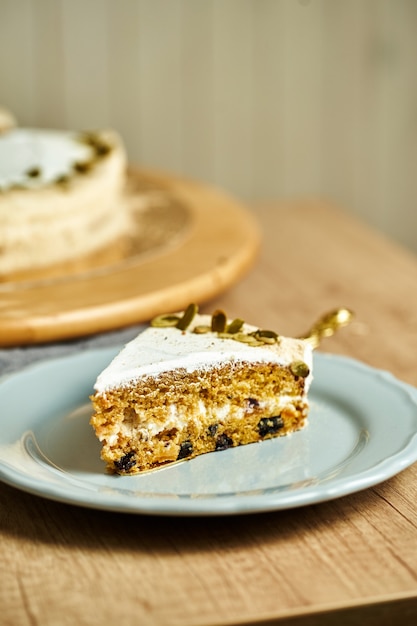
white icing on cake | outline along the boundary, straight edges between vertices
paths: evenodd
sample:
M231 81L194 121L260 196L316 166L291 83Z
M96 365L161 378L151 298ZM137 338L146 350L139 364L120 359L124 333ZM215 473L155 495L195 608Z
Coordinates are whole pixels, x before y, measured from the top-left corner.
M155 376L163 372L182 368L189 372L207 368L227 362L274 362L284 366L296 361L303 361L309 366L310 373L305 382L305 391L307 391L311 381L312 357L312 350L309 344L301 340L281 336L278 343L264 346L253 346L231 339L218 337L217 333L196 334L192 332L195 326L211 324L211 315L197 315L186 332L173 327L163 328L149 327L128 344L124 348L98 377L95 386L96 393L104 393L112 388L128 386L132 382L144 376ZM242 331L248 333L258 329L245 323Z
M135 433L139 432L144 440L157 435L167 429L174 428L181 430L186 428L192 422L196 424L200 423L201 419L205 419L208 410L202 403L199 409L191 417L185 408L172 405L170 408L170 416L165 420L154 420L147 416L141 426L128 421L114 424L114 432L110 434L109 426L105 435L99 437L100 441L106 440L108 445L115 445L120 434L129 439L134 437ZM264 408L267 413L271 405L279 412L283 409L296 404L300 397L295 396L283 395L278 397L266 397L259 402L259 408ZM234 418L243 420L248 416L248 411L247 407L237 407L231 403L215 407L215 420L220 423L226 421L232 410Z
M19 128L15 128L3 133L0 138L0 189L6 189L13 185L23 185L30 188L36 188L52 183L61 176L72 176L74 163L87 161L93 158L94 152L93 147L81 142L81 135L75 133L62 131ZM39 171L39 175L32 177L27 174L36 167Z

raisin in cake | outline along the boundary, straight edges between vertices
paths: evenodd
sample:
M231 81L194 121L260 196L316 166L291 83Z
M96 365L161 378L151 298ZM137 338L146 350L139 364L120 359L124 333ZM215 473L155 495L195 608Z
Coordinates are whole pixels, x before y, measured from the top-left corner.
M24 128L14 128L12 124L3 123L0 135L0 276L44 267L80 258L101 249L128 231L130 223L128 208L123 201L126 178L126 160L124 146L119 136L114 131L78 132Z
M94 412L90 422L103 446L101 455L110 471L122 474L133 474L197 455L292 433L305 425L308 412L307 392L312 376L312 349L306 341L277 336L275 332L262 330L238 320L229 321L221 310L210 316L196 314L196 305L191 305L183 314L157 317L147 329L126 345L105 370L98 376L92 398Z

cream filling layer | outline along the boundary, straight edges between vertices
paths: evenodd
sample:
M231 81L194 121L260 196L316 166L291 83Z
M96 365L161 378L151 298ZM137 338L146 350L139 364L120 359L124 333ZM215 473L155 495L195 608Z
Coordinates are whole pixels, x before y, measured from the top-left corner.
M137 420L119 422L99 435L100 441L106 441L107 445L112 446L117 444L119 437L131 439L139 436L142 440L147 441L157 436L164 431L175 428L179 431L185 430L191 423L197 426L201 423L201 418L206 419L208 410L202 401L198 401L198 412L190 418L187 409L174 405L169 406L169 414L166 420L152 420L145 414L137 416ZM294 407L302 401L301 396L291 396L287 395L260 400L258 409L272 410L278 414L285 408ZM252 413L248 408L236 407L228 403L212 410L212 418L223 425L231 415L235 419L243 419Z

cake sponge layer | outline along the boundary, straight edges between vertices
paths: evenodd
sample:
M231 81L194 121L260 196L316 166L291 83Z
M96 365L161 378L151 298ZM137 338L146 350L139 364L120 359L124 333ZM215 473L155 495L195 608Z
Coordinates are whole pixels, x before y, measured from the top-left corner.
M271 362L234 360L189 372L182 367L153 376L144 376L126 385L109 389L102 393L96 393L92 399L95 412L90 421L103 445L101 455L110 471L125 474L132 474L198 455L288 434L304 427L308 411L306 396L306 378L295 374L291 366Z

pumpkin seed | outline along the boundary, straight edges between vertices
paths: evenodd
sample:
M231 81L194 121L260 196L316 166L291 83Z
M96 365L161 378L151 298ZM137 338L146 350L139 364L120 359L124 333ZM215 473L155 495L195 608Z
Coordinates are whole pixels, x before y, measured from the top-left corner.
M221 333L225 332L227 320L226 315L223 311L219 310L217 310L212 314L211 331Z
M235 318L227 327L227 333L232 334L234 334L240 331L244 323L243 319Z
M151 320L150 325L153 327L163 328L166 327L172 327L176 326L180 318L175 315L163 314L158 316Z
M233 335L233 339L237 341L251 345L261 345L261 341L260 343L253 335L242 333L237 333Z
M193 332L197 334L205 334L210 332L211 330L212 329L208 326L203 325L199 325L194 328Z
M194 303L189 305L176 325L177 328L181 330L186 330L192 321L195 316L198 312L198 306Z
M272 345L277 343L277 338L270 337L264 336L257 336L257 337L263 344Z
M305 362L301 361L295 361L290 364L290 369L294 376L305 378L309 375L310 371L309 367L308 366Z
M80 162L76 162L73 164L73 168L76 172L81 173L86 173L91 170L92 166L92 162L90 161L78 161Z
M256 336L257 336L261 338L268 338L275 339L275 341L278 337L277 333L274 331L269 330L265 330L257 329L259 330L255 331Z
M63 189L67 188L70 182L70 180L69 176L65 175L61 175L55 179L55 183L63 188Z
M103 157L110 153L112 149L110 145L102 141L102 142L98 143L94 146L95 152L98 157Z

